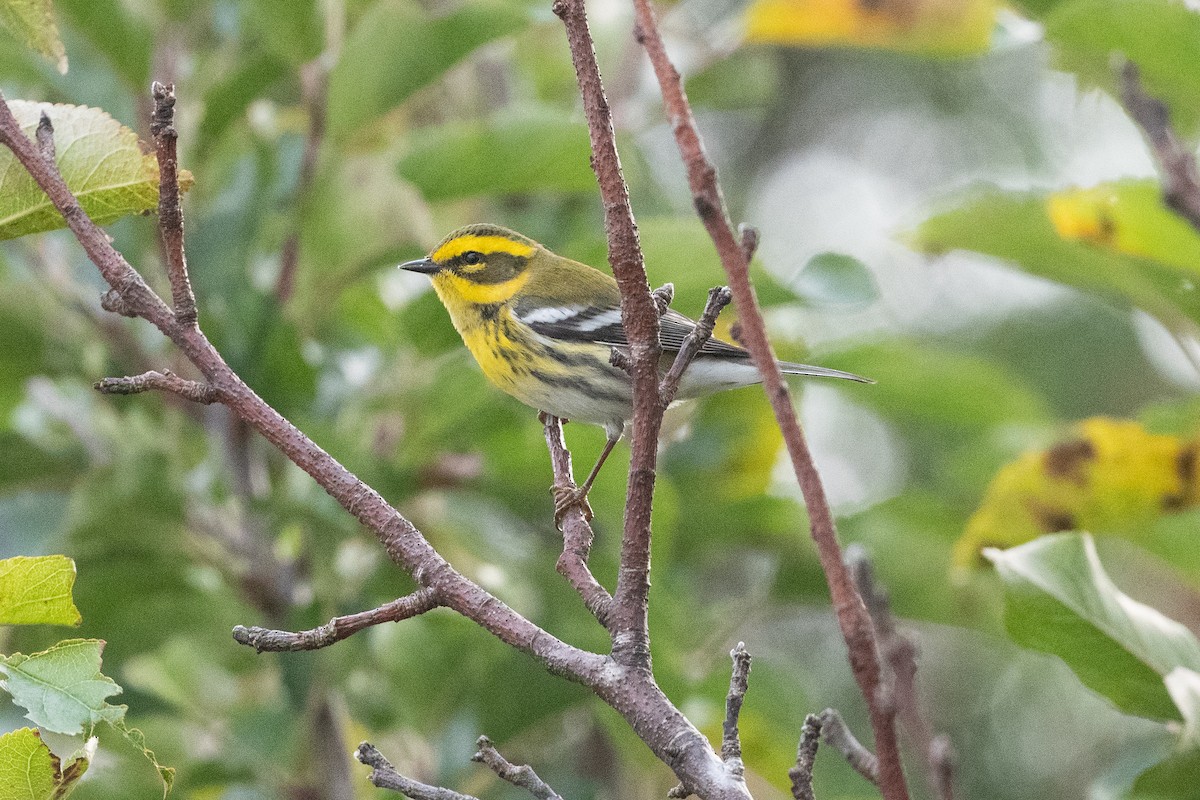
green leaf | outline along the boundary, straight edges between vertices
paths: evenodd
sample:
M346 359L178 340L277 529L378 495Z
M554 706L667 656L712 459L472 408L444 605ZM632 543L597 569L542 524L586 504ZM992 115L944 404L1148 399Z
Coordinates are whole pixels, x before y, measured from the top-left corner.
M64 769L59 758L44 744L38 731L26 727L0 736L0 800L60 800L69 794L86 771L94 748L94 742L89 742L89 746L74 756Z
M0 0L0 24L8 29L31 49L43 55L54 63L59 72L64 75L67 71L68 65L66 53L55 22L51 0Z
M812 257L790 285L801 298L815 305L863 306L871 302L878 296L878 288L871 272L860 260L845 254L826 252Z
M561 192L586 192L595 190L595 178L589 166L590 145L586 125L553 113L527 111L517 114L506 114L481 123L455 123L442 127L421 129L410 136L412 147L399 163L400 174L419 188L427 199L434 201L501 193L515 193L542 190Z
M317 2L296 2L292 0L252 0L242 5L248 21L253 23L254 30L262 36L267 46L293 65L299 65L320 55L323 36L323 24L321 9L326 7Z
M54 126L54 139L59 170L83 207L97 224L106 224L129 214L145 212L155 208L158 200L158 167L154 156L143 152L136 135L100 109L14 100L9 105L25 133L32 138L42 113L48 114ZM65 221L8 148L0 149L0 240L65 227ZM191 175L181 170L181 182L185 190L191 185Z
M288 73L288 64L274 53L256 49L239 54L241 60L223 66L219 73L222 77L204 92L203 116L196 135L196 152L202 157L212 148L232 123L241 117L252 102L261 97L265 90Z
M997 425L1043 421L1051 416L1045 400L1031 389L1021 378L994 361L968 354L955 352L934 344L893 341L856 348L824 358L822 364L868 376L878 382L864 391L854 393L854 401L877 409L892 418L972 430L989 429Z
M106 57L131 90L144 93L149 83L153 48L153 34L143 17L129 10L131 6L119 0L57 0L57 8L69 25L69 29L86 37L88 42Z
M99 640L77 639L63 641L44 651L29 656L18 653L6 657L0 656L0 670L8 679L1 684L12 696L13 702L27 710L26 717L41 727L55 732L75 735L88 730L101 722L120 723L128 707L111 705L105 699L121 692L121 687L100 672L101 654L104 643Z
M511 4L495 2L475 2L466 4L443 16L431 18L428 12L415 5L389 0L379 0L358 22L342 49L342 57L331 73L329 89L329 121L331 134L339 139L349 135L401 103L416 91L432 81L480 45L518 30L527 22L527 13Z
M75 563L69 558L61 555L38 557L15 557L0 561L0 624L38 624L79 625L83 619L73 603L71 591L76 577Z
M138 749L146 760L152 764L156 771L162 784L164 798L169 794L173 787L176 770L172 767L162 765L158 760L154 752L147 747L145 736L141 730L128 726L123 718L112 723L113 727L132 745Z
M1069 207L1064 211L1062 196L989 190L949 211L924 222L911 238L915 245L926 252L935 254L957 249L971 250L1011 261L1025 272L1098 294L1123 307L1136 306L1160 319L1169 327L1178 327L1180 313L1200 323L1200 292L1195 291L1200 272L1195 261L1185 267L1160 260L1161 250L1137 250L1140 233L1127 240L1116 233L1110 234L1106 226L1122 218L1109 215L1098 217L1099 230L1092 230L1086 219L1081 221ZM1135 182L1109 186L1117 204L1141 191ZM1162 229L1161 234L1175 239L1179 230ZM1145 227L1147 236L1153 228Z
M1134 781L1133 791L1126 796L1129 800L1193 800L1196 795L1196 776L1200 774L1200 747L1176 753L1145 772Z
M1200 75L1186 66L1200 61L1200 16L1183 3L1170 0L1078 0L1059 4L1045 19L1045 35L1056 47L1058 66L1078 73L1086 82L1103 87L1115 95L1115 72L1112 65L1112 54L1117 53L1137 64L1148 92L1167 104L1175 124L1188 133L1195 133L1200 119Z
M1065 534L1045 537L1007 551L988 549L983 552L995 565L1006 586L1005 622L1011 637L1022 645L1058 655L1070 666L1082 682L1126 712L1159 720L1178 720L1184 718L1163 680L1179 666L1195 671L1200 669L1200 643L1184 626L1120 592L1102 568L1090 535Z

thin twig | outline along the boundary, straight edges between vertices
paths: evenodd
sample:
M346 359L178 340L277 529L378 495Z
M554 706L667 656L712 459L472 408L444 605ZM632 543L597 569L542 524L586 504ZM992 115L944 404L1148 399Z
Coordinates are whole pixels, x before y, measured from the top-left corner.
M563 800L561 796L542 780L529 765L514 765L498 752L487 736L480 736L477 741L478 751L473 755L471 760L485 764L502 779L517 787L525 789L538 800Z
M684 373L712 336L717 318L721 312L733 299L728 287L720 286L711 289L703 312L696 326L688 333L670 368L660 384L660 401L665 409L674 400Z
M880 752L881 788L885 800L907 800L908 795L895 728L877 696L881 671L871 621L842 561L836 529L825 492L767 335L748 272L747 249L734 235L713 165L707 158L679 74L668 57L650 0L634 0L636 21L635 36L644 45L656 75L679 150L685 164L694 205L715 246L728 277L741 324L742 339L762 377L764 387L782 433L809 513L811 531L830 590L834 609L849 652L850 666L869 710L876 746Z
M654 300L657 312L660 318L665 314L673 301L674 297L674 283L668 282L652 291L652 296Z
M151 131L155 144L160 176L159 191L159 227L162 235L175 316L180 325L187 326L196 324L198 318L196 302L188 274L184 245L183 219L178 176L177 141L178 135L174 125L174 109L176 100L173 85L164 85L155 81L152 85L154 108Z
M589 130L593 165L603 200L610 263L620 290L623 326L628 340L633 402L630 467L618 578L609 621L613 644L613 658L619 663L649 670L650 653L647 605L650 585L651 514L662 411L659 402L659 318L645 271L643 256L617 150L611 112L604 91L583 0L554 0L553 11L564 23Z
M823 725L821 718L816 715L808 714L802 726L795 765L787 772L791 783L791 790L794 800L815 800L813 786L813 771Z
M116 378L112 377L104 378L94 384L94 388L103 394L118 395L130 395L154 390L167 392L196 403L207 404L222 402L223 398L219 389L211 383L202 383L182 378L169 371L150 371L134 376Z
M294 291L299 259L300 240L305 208L316 174L321 147L325 137L327 115L328 65L331 61L326 54L322 54L302 67L300 76L303 102L308 114L308 125L294 197L293 228L281 247L280 268L275 287L276 298L282 305L289 300Z
M35 138L41 155L47 162L52 164L56 163L56 151L53 126L49 116L43 111L40 116L38 125L35 134Z
M413 800L479 800L477 798L450 790L425 784L406 777L397 772L386 758L371 744L364 742L356 749L355 756L358 761L372 768L368 780L377 787L398 792Z
M930 745L928 756L937 778L935 782L936 797L940 800L954 800L954 793L953 788L956 763L956 756L952 743L947 735L943 734L934 738Z
M876 756L857 740L839 713L833 709L825 709L820 715L822 741L840 752L850 766L871 783L879 785L879 764Z
M1125 61L1120 68L1121 100L1127 111L1146 136L1162 171L1162 190L1165 204L1185 219L1200 232L1200 177L1194 152L1184 145L1172 127L1168 108L1159 100L1149 95L1142 84L1137 64Z
M726 700L726 713L723 725L721 756L731 774L739 776L744 774L740 737L738 725L740 713L748 686L748 679L751 667L751 656L742 641L730 653L733 664L729 689Z
M380 540L390 558L412 576L419 586L435 588L447 607L471 620L503 642L537 659L548 671L584 685L619 713L659 759L709 800L750 800L744 781L732 779L703 735L682 715L655 683L647 661L629 657L637 654L639 640L614 636L614 652L624 651L624 662L574 647L541 628L453 569L412 523L259 397L228 365L196 325L180 325L172 312L112 246L106 235L85 214L53 164L46 163L33 141L26 137L0 95L0 144L7 146L48 196L113 291L107 305L147 320L156 326L221 394L221 402L305 472ZM645 475L635 469L632 482L645 492ZM648 287L644 299L656 324ZM635 607L645 625L645 603Z
M66 184L54 163L45 160L39 147L24 134L0 93L0 143L9 148L54 204L90 258L97 266L113 290L104 305L126 315L142 316L169 337L174 331L174 315L142 278L112 246L107 237L88 217Z
M760 239L760 235L757 228L742 222L738 227L739 240L747 263L752 260L758 248Z
M586 607L602 625L606 625L612 598L607 589L596 580L588 565L594 534L586 515L580 507L575 506L567 510L563 520L562 529L564 541L563 551L556 565L556 569L578 592ZM561 420L553 415L543 414L544 434L550 455L555 486L576 487L572 472L571 454L566 447Z
M403 621L427 612L442 605L436 590L427 587L373 609L349 615L333 618L325 624L309 630L294 632L256 627L234 626L233 637L239 643L252 647L258 652L277 652L315 650L329 646L369 627L385 623Z
M881 679L880 693L884 695L882 705L886 713L899 717L903 727L918 752L925 755L928 782L931 789L937 792L941 779L939 765L933 761L933 733L921 710L916 684L918 648L914 642L898 628L887 590L876 579L873 565L864 547L855 543L846 548L845 561L871 617L883 663L888 667Z
M407 519L258 396L229 366L196 325L180 325L170 308L157 296L82 209L54 165L43 160L34 142L25 135L0 95L0 142L9 148L50 199L113 291L108 305L119 304L122 312L148 320L171 340L221 394L220 401L274 445L379 538L389 556L421 585L437 587L447 606L468 618L506 643L537 658L547 669L585 684L603 696L612 697L605 684L619 679L606 671L606 658L570 645L537 626L452 568ZM655 696L654 702L674 711L655 686L641 686ZM648 726L640 725L641 733L655 740ZM662 752L662 744L652 745Z

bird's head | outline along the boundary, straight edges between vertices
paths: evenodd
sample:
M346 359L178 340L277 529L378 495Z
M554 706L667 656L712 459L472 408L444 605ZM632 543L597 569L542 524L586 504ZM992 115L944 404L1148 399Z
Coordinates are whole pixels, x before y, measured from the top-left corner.
M437 291L444 302L455 301L479 304L503 303L519 290L529 278L529 269L540 255L549 255L537 242L504 227L488 224L476 224L453 231L435 247L427 257L401 264L400 268L430 275Z

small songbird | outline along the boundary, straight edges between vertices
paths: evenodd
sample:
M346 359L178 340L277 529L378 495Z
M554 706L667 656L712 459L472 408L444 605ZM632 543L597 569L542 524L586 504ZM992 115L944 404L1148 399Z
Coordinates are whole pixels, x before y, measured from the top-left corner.
M601 425L607 433L607 444L586 480L574 491L555 488L557 522L570 507L579 504L590 517L585 496L632 415L630 374L610 361L613 349L627 348L617 283L611 275L556 254L523 235L495 224L474 224L451 232L427 257L399 265L403 269L428 274L457 331L491 383L527 405L561 418ZM676 399L684 400L759 383L760 377L746 350L715 338L710 338L682 376ZM660 370L665 374L696 322L668 308L659 321L663 353ZM874 381L849 373L817 366L780 362L783 373L838 378L867 383Z

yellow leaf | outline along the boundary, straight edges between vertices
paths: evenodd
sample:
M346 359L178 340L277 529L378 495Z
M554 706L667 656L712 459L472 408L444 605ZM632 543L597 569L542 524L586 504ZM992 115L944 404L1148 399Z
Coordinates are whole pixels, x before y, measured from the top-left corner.
M966 54L987 51L998 7L994 0L756 0L748 9L746 19L746 39L751 42L799 46L844 46L948 54Z
M968 522L964 535L954 544L953 563L959 568L978 566L982 547L1011 547L1049 533L1076 530L1129 534L1144 528L1159 515L1180 511L1200 503L1200 482L1196 472L1200 441L1150 433L1134 421L1097 417L1080 422L1076 436L1060 442L1046 450L1029 452L1003 468L989 484L983 502Z

